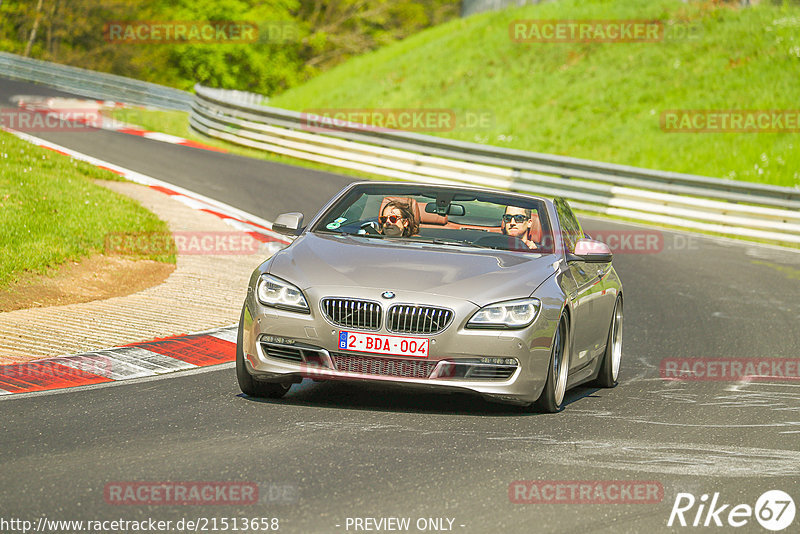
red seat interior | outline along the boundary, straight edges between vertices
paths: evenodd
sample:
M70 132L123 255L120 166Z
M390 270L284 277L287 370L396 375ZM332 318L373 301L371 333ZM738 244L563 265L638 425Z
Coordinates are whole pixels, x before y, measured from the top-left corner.
M421 224L426 225L444 226L448 224L448 219L447 215L440 215L437 213L430 213L426 211L427 206L435 203L425 203L420 205Z
M543 233L540 219L537 212L533 211L531 218L531 226L529 230L529 239L536 243L540 243L542 239L542 233Z

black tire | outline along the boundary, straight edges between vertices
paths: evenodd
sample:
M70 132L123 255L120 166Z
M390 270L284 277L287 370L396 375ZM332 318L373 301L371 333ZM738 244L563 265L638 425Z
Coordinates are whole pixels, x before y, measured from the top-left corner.
M597 377L592 384L597 387L608 388L612 388L616 386L619 373L622 351L622 331L623 309L622 297L618 297L613 312L606 347Z
M236 358L236 374L238 383L241 391L249 396L263 398L281 398L288 392L291 387L291 383L275 382L264 382L255 380L245 366L243 350L243 322L245 309L243 308L240 319L237 337Z
M558 413L562 408L566 390L566 384L569 366L569 353L568 330L566 318L562 316L554 336L546 384L539 398L531 407L538 411L548 413Z

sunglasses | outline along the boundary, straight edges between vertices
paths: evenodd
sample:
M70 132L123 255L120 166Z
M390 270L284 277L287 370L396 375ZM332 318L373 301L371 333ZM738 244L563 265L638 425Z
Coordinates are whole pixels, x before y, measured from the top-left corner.
M392 224L396 224L398 221L406 219L403 217L399 217L395 215L391 215L389 216L381 216L379 217L379 221L381 225L385 225L388 219L388 221Z
M525 221L530 219L530 218L522 214L510 215L512 214L503 214L502 220L507 223L512 221L512 218L516 223L521 223Z

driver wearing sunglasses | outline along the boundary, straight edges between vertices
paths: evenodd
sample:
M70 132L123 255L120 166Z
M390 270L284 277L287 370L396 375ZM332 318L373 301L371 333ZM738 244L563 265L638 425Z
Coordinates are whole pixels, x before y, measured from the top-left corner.
M407 237L416 234L418 230L411 208L408 204L397 201L391 201L384 206L379 217L379 232L388 237Z
M532 223L531 219L532 215L532 210L508 205L502 218L501 225L502 233L510 236L520 238L530 249L537 249L536 243L530 239L529 234Z

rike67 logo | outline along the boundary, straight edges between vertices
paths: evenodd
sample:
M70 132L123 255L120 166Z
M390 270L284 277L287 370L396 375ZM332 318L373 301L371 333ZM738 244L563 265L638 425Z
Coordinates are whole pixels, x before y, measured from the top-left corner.
M792 525L796 512L795 504L791 496L780 490L771 490L762 494L757 500L754 507L747 504L732 505L721 501L719 492L715 492L710 499L708 494L703 494L698 500L692 493L677 493L667 526L690 526L697 527L722 526L737 528L747 525L754 518L764 528L771 531L781 531Z

